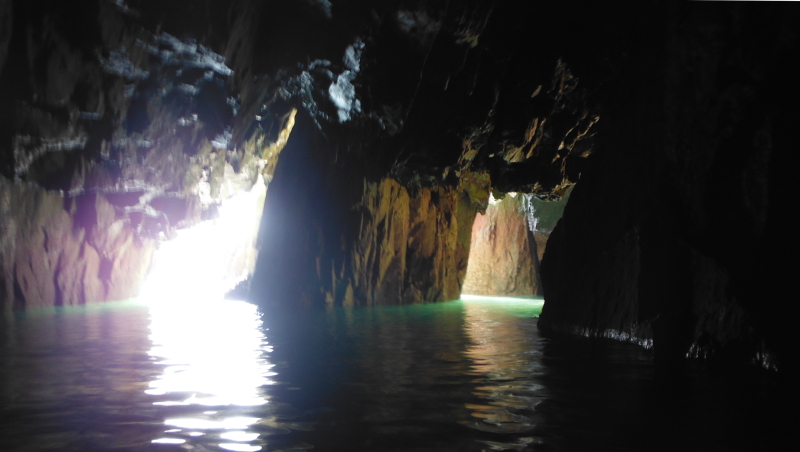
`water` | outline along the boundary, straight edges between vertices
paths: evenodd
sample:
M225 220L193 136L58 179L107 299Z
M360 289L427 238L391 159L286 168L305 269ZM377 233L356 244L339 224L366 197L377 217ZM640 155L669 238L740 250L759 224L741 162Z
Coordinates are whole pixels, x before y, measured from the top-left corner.
M2 326L0 342L0 451L235 451L316 450L320 451L677 450L765 450L788 444L784 409L792 408L777 385L742 374L692 368L667 377L655 373L650 352L627 344L568 337L544 338L536 329L541 303L534 300L488 300L478 299L426 305L310 311L264 311L243 302L180 303L151 306L131 302L29 315Z

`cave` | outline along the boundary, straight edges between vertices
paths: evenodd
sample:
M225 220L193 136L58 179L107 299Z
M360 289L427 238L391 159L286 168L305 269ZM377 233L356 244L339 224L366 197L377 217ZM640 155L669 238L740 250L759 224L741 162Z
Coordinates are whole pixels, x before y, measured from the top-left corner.
M332 450L397 451L448 450L771 450L793 441L789 421L798 367L791 286L794 129L798 123L798 88L789 66L798 47L799 9L790 3L661 1L623 4L450 0L83 0L79 2L0 0L0 450Z
M571 185L559 200L542 200L531 194L519 194L515 192L498 194L499 200L491 194L485 212L476 214L472 229L468 266L461 288L462 295L536 297L542 294L540 266L550 234L562 215L572 189Z

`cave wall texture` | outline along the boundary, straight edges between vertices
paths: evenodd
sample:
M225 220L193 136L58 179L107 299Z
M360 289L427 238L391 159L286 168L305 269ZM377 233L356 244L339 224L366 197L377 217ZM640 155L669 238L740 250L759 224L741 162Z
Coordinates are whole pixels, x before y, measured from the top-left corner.
M0 9L0 219L0 312L130 298L136 294L151 264L158 241L174 236L175 230L214 216L219 202L258 183L260 173L270 179L277 157L291 130L294 112L288 108L277 117L263 115L256 121L233 121L241 107L232 89L235 79L223 57L202 44L213 45L220 52L236 50L237 42L225 48L228 5L208 5L192 14L182 5L155 2L61 1L2 1ZM180 38L159 30L160 26L182 34ZM232 145L234 133L239 141Z
M791 334L790 267L783 264L793 235L783 218L791 209L792 129L797 122L797 86L788 69L797 50L798 8L793 5L733 4L665 1L605 4L489 0L371 1L362 0L110 1L32 2L0 1L0 163L2 198L0 285L5 311L27 304L72 303L131 294L153 248L174 229L213 216L214 203L253 184L260 172L269 184L259 241L261 252L250 287L251 299L262 302L333 306L423 302L457 298L465 279L474 218L486 212L490 192L533 195L537 203L570 197L561 220L533 234L545 300L540 329L627 340L650 346L667 361L690 356L773 367L791 365L798 351Z
M292 299L302 304L361 305L438 301L458 298L465 276L475 215L486 210L490 191L520 191L558 200L577 179L582 164L591 153L593 129L598 120L585 103L586 95L566 63L553 54L534 59L522 49L533 43L526 12L507 2L433 2L350 3L349 16L329 18L324 33L330 40L342 35L342 44L332 52L324 46L303 48L303 56L312 61L296 78L312 87L304 91L304 110L276 170L265 207L261 254L251 292L254 299L284 303ZM307 16L300 14L267 29L270 34L308 29ZM353 84L354 97L343 99L334 95L346 75Z
M561 221L552 233L541 268L546 302L540 321L541 328L631 340L655 347L656 355L668 361L690 356L772 366L791 365L796 349L789 324L794 312L785 265L791 240L785 217L793 191L786 173L794 144L791 139L798 88L787 86L787 65L797 48L796 33L789 24L797 20L797 8L774 8L758 5L725 8L678 4L657 9L626 50L627 63L606 83L598 100L603 106L598 152L574 189Z

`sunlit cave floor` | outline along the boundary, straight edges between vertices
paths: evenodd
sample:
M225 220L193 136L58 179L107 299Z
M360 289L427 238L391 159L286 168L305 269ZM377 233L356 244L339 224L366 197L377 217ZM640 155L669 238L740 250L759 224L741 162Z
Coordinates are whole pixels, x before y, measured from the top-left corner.
M535 327L542 300L476 298L436 304L306 311L264 310L243 302L179 302L154 305L132 302L60 310L21 317L3 326L0 342L0 451L213 450L425 451L540 450L746 450L787 449L785 413L792 412L781 387L735 373L689 368L666 379L656 374L650 352L629 344L564 337L544 338Z

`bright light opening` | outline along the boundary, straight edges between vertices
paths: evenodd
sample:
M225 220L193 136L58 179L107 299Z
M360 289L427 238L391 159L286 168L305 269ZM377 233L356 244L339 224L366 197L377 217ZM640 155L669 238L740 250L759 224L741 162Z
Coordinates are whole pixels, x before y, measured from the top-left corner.
M240 193L224 201L219 210L219 217L179 231L174 239L163 243L155 254L153 265L140 294L140 299L151 305L167 303L196 303L200 301L219 300L239 282L246 278L253 270L257 253L255 245L266 193L266 185L260 175L257 182L249 192Z
M262 325L261 315L256 306L242 301L224 300L224 295L253 271L256 255L255 242L267 189L261 176L250 191L241 193L225 201L219 209L219 218L179 231L173 240L162 243L154 258L154 263L139 299L149 306L150 314L151 360L164 369L144 392L154 398L152 404L171 411L178 405L185 415L165 419L166 433L183 438L162 437L152 441L159 444L181 444L205 438L219 438L221 449L249 451L262 450L260 445L246 443L257 442L258 433L246 431L260 418L248 416L254 408L269 403L264 386L275 384L271 377L275 376L268 358L272 348L267 341Z

